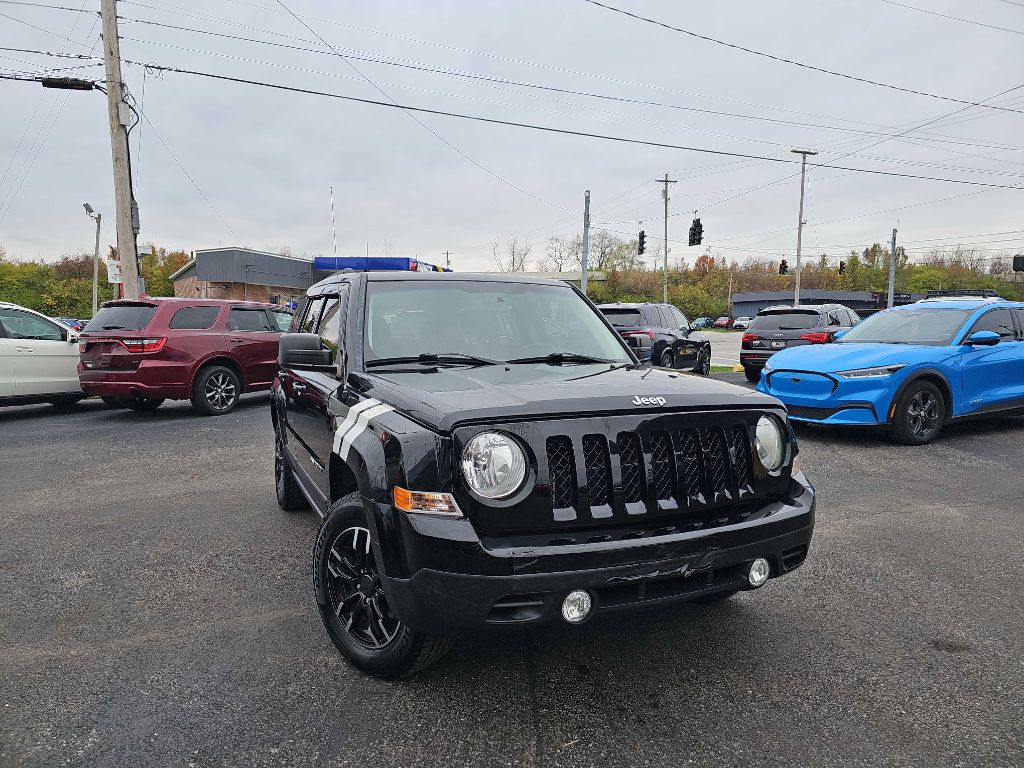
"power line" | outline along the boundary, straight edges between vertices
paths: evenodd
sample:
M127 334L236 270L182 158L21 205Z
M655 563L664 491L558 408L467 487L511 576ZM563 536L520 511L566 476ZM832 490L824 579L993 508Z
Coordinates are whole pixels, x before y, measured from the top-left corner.
M352 102L422 113L551 133L597 139L619 143L640 145L715 155L760 160L776 163L791 164L799 161L780 158L645 140L551 127L468 114L399 104L392 101L387 102L286 85L168 66L125 60L130 63L149 67L156 70L185 74L230 82L337 99ZM953 179L895 172L881 170L811 163L807 165L878 175L1006 189L1024 190L1024 186L1001 185L961 179Z
M582 0L592 5L654 25L695 38L776 61L825 74L892 90L972 106L979 106L979 103L877 81L831 70L771 54L724 41L678 27L594 0ZM1013 109L992 105L986 105L990 109L1024 114L1024 110Z
M343 55L348 59L419 71L448 77L472 80L479 82L500 84L629 104L662 108L807 128L874 136L892 136L888 133L826 125L694 107L649 100L617 96L535 83L509 78L495 77L387 57L349 50ZM119 17L122 22L143 24L239 41L322 55L332 55L326 51L295 45L148 20ZM1015 149L1024 149L1015 145L989 144L956 137L933 138L924 134L919 140L938 143L949 143L996 149L1011 147ZM302 41L306 40L272 31L235 23L235 26ZM146 44L175 47L171 44L154 42L125 36L123 39Z
M913 6L892 0L880 0L880 2L914 11L931 15L968 24L1011 33L1020 35L1024 35L1024 31L1016 29L1008 28L954 16Z
M322 43L341 59L363 79L389 100L391 106L400 109L438 140L478 168L502 183L526 196L534 199L553 207L568 211L572 209L547 200L521 187L479 162L431 128L413 114L411 108L407 108L400 104L370 78L364 74L342 54L333 47L310 26L286 6L282 0L276 2Z

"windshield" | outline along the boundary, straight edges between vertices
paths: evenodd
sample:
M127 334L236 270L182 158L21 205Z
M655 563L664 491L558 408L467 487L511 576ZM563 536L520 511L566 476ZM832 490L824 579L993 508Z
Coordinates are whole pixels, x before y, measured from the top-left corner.
M600 310L614 327L635 327L642 324L642 317L640 311L636 309L621 309L601 308Z
M569 286L453 280L439 281L372 281L368 284L365 338L365 357L367 361L428 355L464 355L502 361L545 356L557 353L577 355L624 363L631 361L617 338L584 300Z
M948 345L974 310L928 308L930 309L905 309L879 312L866 319L842 336L838 343L896 343L941 346Z
M112 330L129 330L138 331L146 328L156 311L155 305L117 305L100 308L97 314L85 327L84 332L100 332Z
M751 322L749 330L773 331L794 330L804 330L818 327L820 314L813 311L790 311L788 312L779 312L761 313Z

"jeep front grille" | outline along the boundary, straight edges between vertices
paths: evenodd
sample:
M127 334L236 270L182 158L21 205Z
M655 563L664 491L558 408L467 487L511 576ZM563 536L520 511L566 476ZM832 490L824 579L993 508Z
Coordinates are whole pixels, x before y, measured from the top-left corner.
M556 521L576 520L578 516L595 519L611 517L616 510L631 515L700 509L741 502L753 497L753 469L749 428L745 423L723 426L617 432L612 443L602 434L583 434L578 448L571 437L564 435L547 437L546 448L551 503ZM576 450L582 450L582 475L577 475Z

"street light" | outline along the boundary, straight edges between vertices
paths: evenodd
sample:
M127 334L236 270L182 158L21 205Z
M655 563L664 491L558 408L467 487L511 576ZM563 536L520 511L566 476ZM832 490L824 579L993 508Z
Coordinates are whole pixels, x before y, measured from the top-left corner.
M96 228L94 254L94 269L92 293L92 315L94 318L98 310L98 263L100 239L101 214L96 212L87 201L83 206L88 216L94 220L96 224Z

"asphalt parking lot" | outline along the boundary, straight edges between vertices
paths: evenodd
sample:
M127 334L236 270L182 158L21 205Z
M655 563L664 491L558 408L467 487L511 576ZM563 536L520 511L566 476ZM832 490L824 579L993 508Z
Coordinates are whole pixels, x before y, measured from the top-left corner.
M897 447L871 432L800 429L805 471L819 489L818 521L810 557L796 573L719 606L683 608L553 633L462 639L448 658L412 681L384 684L344 665L325 635L311 594L310 552L319 520L312 513L284 514L274 502L268 397L257 394L225 418L196 418L187 403L168 403L151 415L109 410L92 400L63 416L47 406L0 409L0 475L4 482L0 535L0 687L0 766L779 766L1011 766L1024 764L1024 566L1024 489L1020 484L1024 419L951 426L937 444L922 448Z

